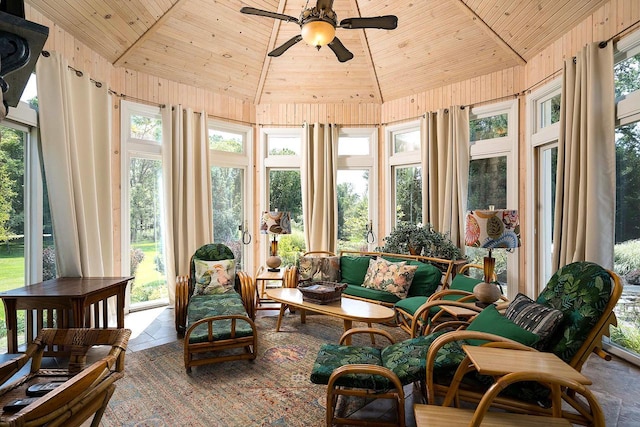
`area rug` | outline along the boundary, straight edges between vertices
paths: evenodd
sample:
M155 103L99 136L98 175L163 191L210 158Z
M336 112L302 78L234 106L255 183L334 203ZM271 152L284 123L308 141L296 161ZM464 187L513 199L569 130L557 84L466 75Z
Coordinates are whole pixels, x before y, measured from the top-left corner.
M337 342L343 331L342 321L326 316L310 315L306 324L300 324L299 318L286 317L280 332L275 332L276 317L261 317L256 320L259 335L257 359L253 361L233 361L193 368L192 375L187 375L184 368L182 340L145 350L126 354L125 377L116 383L117 387L102 420L102 426L320 426L325 424L326 386L311 384L309 376L320 345L325 342ZM360 408L365 402L343 404L341 412L346 415ZM385 328L401 340L407 335L398 328ZM371 345L367 335L354 340L354 344Z

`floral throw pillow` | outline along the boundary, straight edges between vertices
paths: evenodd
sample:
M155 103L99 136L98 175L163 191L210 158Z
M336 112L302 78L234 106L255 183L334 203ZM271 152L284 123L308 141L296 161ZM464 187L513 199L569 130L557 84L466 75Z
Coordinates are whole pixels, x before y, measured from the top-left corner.
M313 256L302 256L299 260L299 264L298 268L300 281L323 281L336 282L340 281L340 257L336 256L325 256L321 257Z
M202 295L221 294L229 292L234 292L235 266L235 260L230 260L208 261L194 259L195 271L195 280L194 295Z
M406 298L409 289L418 266L414 265L406 265L406 261L398 262L392 262L381 258L370 260L368 269L362 287L384 291L391 293L402 299Z

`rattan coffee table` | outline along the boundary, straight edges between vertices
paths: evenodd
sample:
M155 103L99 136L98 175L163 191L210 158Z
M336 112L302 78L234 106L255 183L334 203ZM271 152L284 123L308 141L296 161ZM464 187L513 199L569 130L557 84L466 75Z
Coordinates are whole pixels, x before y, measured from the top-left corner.
M377 304L365 301L342 297L341 300L326 304L318 304L309 302L304 300L301 292L295 288L277 288L266 290L267 296L274 301L281 303L281 306L276 328L276 332L280 329L282 318L287 306L293 307L300 310L301 318L301 323L306 323L306 311L310 311L343 319L344 323L344 330L347 331L353 327L353 321L357 321L364 322L368 324L375 323L382 323L391 321L395 318L395 313L393 309Z

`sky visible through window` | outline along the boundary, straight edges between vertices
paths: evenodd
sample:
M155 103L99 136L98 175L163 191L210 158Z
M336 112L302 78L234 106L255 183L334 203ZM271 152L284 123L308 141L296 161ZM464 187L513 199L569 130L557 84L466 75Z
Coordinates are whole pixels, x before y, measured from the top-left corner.
M36 75L32 73L29 79L21 97L20 100L24 102L28 102L31 99L37 96L36 80L35 76Z

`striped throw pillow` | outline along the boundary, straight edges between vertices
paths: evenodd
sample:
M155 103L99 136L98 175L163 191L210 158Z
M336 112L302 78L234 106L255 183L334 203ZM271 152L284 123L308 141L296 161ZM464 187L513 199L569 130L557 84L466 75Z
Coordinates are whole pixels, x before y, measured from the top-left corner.
M519 293L510 303L505 313L505 317L509 319L519 326L528 331L537 334L540 338L535 347L539 349L544 349L547 342L553 335L562 321L563 313L559 310L544 306L535 302L524 294Z

